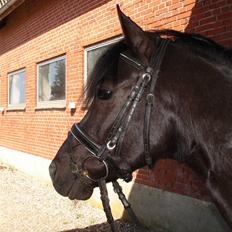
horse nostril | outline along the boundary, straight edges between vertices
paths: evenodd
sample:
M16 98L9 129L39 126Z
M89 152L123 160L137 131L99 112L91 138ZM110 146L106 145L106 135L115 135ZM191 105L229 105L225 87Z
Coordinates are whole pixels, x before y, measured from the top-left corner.
M56 171L56 166L54 162L52 162L49 167L49 172L52 179L54 179Z

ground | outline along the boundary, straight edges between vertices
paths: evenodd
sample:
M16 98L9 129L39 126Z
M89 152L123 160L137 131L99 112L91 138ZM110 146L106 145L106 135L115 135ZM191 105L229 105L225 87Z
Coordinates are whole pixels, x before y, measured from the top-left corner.
M86 202L76 201L72 201L57 194L50 184L41 181L9 167L0 164L0 223L0 232L48 232L96 232L110 232L109 226L106 222L105 214L102 210L90 207ZM125 222L121 220L117 220L117 225L120 232L141 232L142 230L131 224Z

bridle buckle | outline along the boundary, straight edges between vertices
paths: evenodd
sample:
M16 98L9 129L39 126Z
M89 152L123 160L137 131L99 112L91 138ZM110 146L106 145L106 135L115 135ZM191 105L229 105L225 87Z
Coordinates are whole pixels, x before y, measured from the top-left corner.
M111 139L110 141L107 142L107 149L110 150L110 151L115 149L116 145L116 143L112 143Z
M151 74L148 72L147 72L143 74L142 77L142 78L145 82L145 84L148 84L150 82L151 78Z

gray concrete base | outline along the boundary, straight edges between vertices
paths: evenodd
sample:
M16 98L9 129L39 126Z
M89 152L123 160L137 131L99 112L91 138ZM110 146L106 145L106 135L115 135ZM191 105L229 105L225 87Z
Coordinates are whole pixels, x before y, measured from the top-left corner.
M32 176L37 177L46 181L47 181L51 182L49 173L48 168L50 164L51 160L46 159L41 157L18 151L0 146L0 162L3 163L7 164L19 170Z
M168 192L134 183L129 195L128 199L132 204L135 211L140 218L142 222L146 225L151 228L155 228L159 231L178 232L232 232L221 216L213 203L203 201L177 194Z
M231 232L224 220L220 215L214 204L181 195L160 190L142 185L132 182L127 184L127 183L120 181L124 192L132 205L134 210L141 221L144 224L158 232L166 231L167 232ZM0 146L0 162L10 165L28 174L50 182L51 182L48 171L48 168L51 161L47 159L6 148ZM109 193L111 206L115 218L126 216L117 195L113 191L111 184L107 184ZM94 206L101 207L99 189L95 189L92 197L88 202Z

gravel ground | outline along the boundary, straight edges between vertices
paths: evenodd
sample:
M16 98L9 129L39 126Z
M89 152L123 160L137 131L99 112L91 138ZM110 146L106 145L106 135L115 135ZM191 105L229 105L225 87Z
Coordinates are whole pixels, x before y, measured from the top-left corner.
M102 210L93 208L84 202L78 201L72 201L57 194L50 184L42 182L39 180L13 169L0 164L0 232L48 232L52 232L56 231L63 232L110 232L109 226L106 222L105 214ZM138 228L134 225L124 222L121 220L117 220L116 224L120 232L140 232L144 230Z

